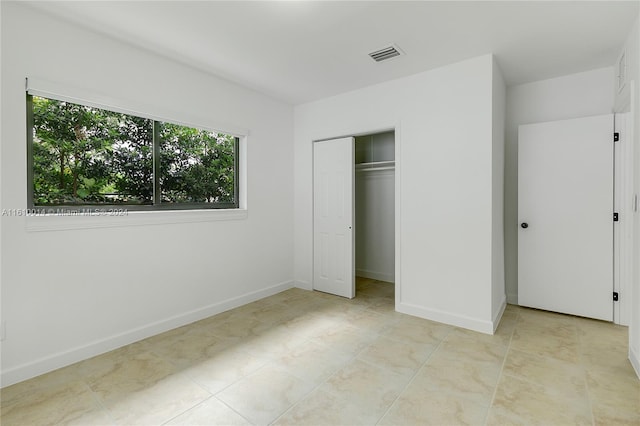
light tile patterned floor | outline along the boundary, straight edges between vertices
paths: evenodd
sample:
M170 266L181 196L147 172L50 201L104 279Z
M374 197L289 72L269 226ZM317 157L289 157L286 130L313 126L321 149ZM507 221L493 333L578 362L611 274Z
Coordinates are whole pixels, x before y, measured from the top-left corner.
M293 289L1 390L1 426L61 424L96 425L217 425L370 425L537 424L640 425L640 384L627 359L627 328L606 323L508 305L497 333L491 336L395 313L392 284L359 278L357 297L352 301L316 292Z

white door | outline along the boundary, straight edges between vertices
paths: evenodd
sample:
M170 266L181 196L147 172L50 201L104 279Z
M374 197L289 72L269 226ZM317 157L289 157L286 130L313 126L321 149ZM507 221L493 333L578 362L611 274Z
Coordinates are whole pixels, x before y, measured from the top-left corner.
M519 126L518 181L518 300L520 305L552 311L611 321L613 315L613 114L576 119Z
M313 289L353 299L355 294L353 226L354 198L354 139L350 137L313 143L314 167L314 266Z

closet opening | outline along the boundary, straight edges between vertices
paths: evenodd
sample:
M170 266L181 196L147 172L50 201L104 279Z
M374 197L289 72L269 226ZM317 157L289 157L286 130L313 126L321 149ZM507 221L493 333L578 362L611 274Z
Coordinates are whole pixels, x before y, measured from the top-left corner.
M380 308L384 306L394 309L395 283L395 131L387 131L379 133L357 136L354 142L355 181L354 186L354 234L356 298L379 298Z

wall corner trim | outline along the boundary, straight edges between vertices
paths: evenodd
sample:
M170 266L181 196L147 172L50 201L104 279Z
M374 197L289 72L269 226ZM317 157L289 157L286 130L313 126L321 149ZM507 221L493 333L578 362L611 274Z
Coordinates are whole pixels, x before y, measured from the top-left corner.
M309 282L302 280L295 280L293 283L293 287L306 290L312 291L313 289L312 284Z
M503 295L503 298L499 309L495 315L494 315L492 323L493 323L493 333L491 334L495 334L495 332L498 326L505 311L507 303L506 295Z
M629 360L637 375L640 380L640 354L634 352L632 348L630 346L629 351Z

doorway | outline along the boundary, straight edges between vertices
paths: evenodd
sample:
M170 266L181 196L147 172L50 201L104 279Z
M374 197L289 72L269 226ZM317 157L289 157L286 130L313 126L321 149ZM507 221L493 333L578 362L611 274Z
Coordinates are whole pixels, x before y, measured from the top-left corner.
M337 139L319 141L313 143L314 165L314 209L314 244L313 289L353 299L359 292L363 295L379 294L393 300L395 292L395 134L394 130Z
M356 295L377 293L393 296L395 277L395 131L379 133L355 137L355 259Z

